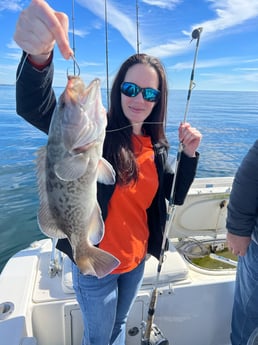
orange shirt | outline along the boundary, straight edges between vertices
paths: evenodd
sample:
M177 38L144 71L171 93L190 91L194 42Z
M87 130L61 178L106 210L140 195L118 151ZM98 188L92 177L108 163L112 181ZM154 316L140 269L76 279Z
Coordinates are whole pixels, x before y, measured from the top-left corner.
M109 202L108 209L108 214L105 223L105 232L104 237L98 247L109 252L118 258L121 263L112 273L124 273L132 270L142 261L146 254L149 234L146 211L150 206L158 188L158 177L154 160L154 153L150 137L144 136L137 136L133 135L132 138L134 146L134 150L139 170L139 177L136 183L132 183L126 186L122 186L116 185L114 192Z

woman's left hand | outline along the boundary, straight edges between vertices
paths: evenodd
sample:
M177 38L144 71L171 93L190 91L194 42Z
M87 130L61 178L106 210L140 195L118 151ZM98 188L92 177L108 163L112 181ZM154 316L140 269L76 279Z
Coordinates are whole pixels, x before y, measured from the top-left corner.
M202 136L200 132L195 128L191 127L190 123L185 122L180 124L179 129L179 139L183 146L183 151L187 156L191 157L195 157L195 154L198 147L200 143Z

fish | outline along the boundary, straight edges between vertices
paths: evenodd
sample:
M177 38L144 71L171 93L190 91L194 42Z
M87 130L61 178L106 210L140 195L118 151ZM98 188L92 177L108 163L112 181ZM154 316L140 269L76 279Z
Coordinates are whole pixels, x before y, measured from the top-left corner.
M115 172L111 164L102 157L107 119L106 111L102 103L99 79L95 79L86 87L80 76L69 76L65 89L59 98L51 120L48 136L47 144L39 149L37 153L36 166L39 195L39 207L37 216L39 228L46 236L54 238L68 238L72 248L73 258L81 273L96 276L101 279L116 268L121 263L115 256L97 247L104 235L105 229L100 207L97 200L97 182L108 184L115 184Z

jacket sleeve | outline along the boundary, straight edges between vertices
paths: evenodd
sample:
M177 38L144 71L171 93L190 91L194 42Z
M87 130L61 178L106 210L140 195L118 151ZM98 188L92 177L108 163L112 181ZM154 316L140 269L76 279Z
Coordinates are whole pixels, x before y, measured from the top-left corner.
M236 173L233 184L228 207L228 211L226 225L227 228L230 233L241 236L251 236L251 235L256 225L257 228L258 208L258 139L248 152L244 158Z
M16 113L34 126L46 133L48 133L49 126L54 109L56 105L56 98L52 87L53 75L53 63L51 59L51 63L41 70L36 69L27 59L27 56L24 52L17 70L16 93Z
M176 178L175 187L175 197L174 201L176 205L182 205L187 195L189 189L195 177L199 158L199 153L196 153L196 157L191 158L187 156L182 151L178 165L177 174L175 178L174 172L171 166L167 162L166 165L165 174L164 187L165 193L165 197L169 200L171 196L171 191L172 187L173 179Z

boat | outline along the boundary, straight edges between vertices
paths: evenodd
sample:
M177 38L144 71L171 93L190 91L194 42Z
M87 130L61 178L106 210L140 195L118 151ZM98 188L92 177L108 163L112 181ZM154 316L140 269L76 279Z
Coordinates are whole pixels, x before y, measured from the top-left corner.
M126 345L144 344L143 340L152 292L156 285L158 292L156 305L149 344L198 345L230 345L230 327L237 259L229 256L226 240L226 226L227 206L232 186L233 177L195 178L183 206L176 206L174 214L170 221L168 237L169 249L165 253L160 274L157 280L158 260L151 256L147 257L143 283L128 318L126 333ZM73 292L71 273L71 262L67 256L55 249L55 241L47 238L32 243L29 247L16 253L6 264L0 276L0 333L1 345L81 345L83 326L80 309ZM208 261L208 265L200 263Z

